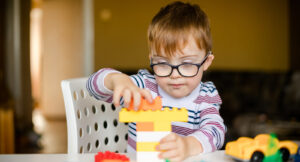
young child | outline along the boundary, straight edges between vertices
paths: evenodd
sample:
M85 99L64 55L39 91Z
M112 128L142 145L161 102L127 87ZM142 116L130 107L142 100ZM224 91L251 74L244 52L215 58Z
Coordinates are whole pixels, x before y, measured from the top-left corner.
M201 82L203 72L207 70L214 58L211 51L212 47L212 43L208 19L205 13L201 10L199 6L181 2L173 2L160 10L153 19L148 29L148 42L150 51L149 56L150 62L154 75L145 70L139 70L136 75L129 76L113 69L107 68L101 69L89 77L87 84L87 88L92 95L96 98L107 102L114 103L116 107L120 105L127 107L133 102L134 107L138 107L143 96L150 104L155 96L161 96L163 108L168 107L183 107L188 109L188 122L172 122L172 133L162 139L156 149L161 152L158 157L175 161L181 161L187 157L201 153L214 151L221 148L224 142L224 137L226 130L225 126L219 112L220 106L222 102L214 85L212 82ZM128 152L135 151L136 127L135 123L129 123Z

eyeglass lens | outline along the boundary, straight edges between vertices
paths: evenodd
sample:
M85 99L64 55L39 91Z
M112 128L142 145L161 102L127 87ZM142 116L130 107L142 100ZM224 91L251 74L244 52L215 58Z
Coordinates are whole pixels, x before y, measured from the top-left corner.
M189 64L179 64L181 65L175 66L175 70L177 66L177 68L178 71L181 75L186 76L192 76L196 75L198 71L198 67L197 65ZM172 70L174 70L171 65L165 64L157 64L153 66L153 69L156 75L161 76L169 76L172 72Z

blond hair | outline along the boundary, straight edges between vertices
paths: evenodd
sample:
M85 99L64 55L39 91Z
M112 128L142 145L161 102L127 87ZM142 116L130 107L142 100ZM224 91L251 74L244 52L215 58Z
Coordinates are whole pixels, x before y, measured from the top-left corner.
M160 11L155 15L150 24L148 30L148 41L150 53L156 52L158 56L162 51L169 57L174 55L177 50L181 51L181 49L186 45L191 35L196 42L199 49L205 49L207 53L211 50L212 46L212 42L211 38L209 22L206 14L202 11L198 5L180 2L174 2L160 9Z

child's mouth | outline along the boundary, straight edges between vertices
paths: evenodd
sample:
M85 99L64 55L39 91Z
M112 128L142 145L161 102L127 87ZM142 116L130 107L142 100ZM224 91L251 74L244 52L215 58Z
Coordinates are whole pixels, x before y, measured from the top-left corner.
M177 89L183 86L183 84L170 84L171 87Z

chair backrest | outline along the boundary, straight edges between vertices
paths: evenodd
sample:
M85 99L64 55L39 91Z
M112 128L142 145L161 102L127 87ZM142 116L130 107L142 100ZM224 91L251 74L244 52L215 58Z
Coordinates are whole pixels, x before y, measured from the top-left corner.
M88 78L80 78L76 79L64 80L61 83L65 106L67 122L68 142L68 153L95 153L101 151L126 152L127 141L128 135L128 125L123 123L119 123L118 114L120 107L116 107L112 104L107 103L103 101L100 101L89 95L86 89L86 82Z

